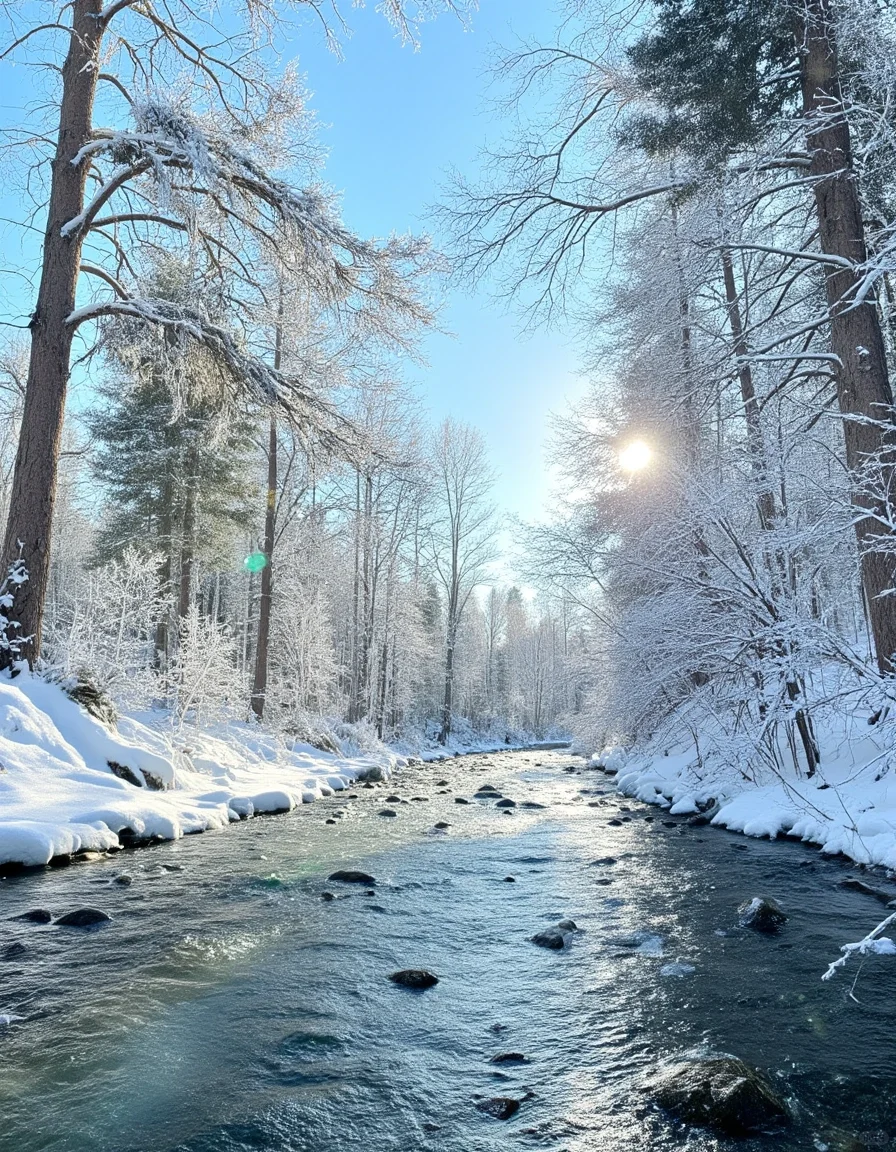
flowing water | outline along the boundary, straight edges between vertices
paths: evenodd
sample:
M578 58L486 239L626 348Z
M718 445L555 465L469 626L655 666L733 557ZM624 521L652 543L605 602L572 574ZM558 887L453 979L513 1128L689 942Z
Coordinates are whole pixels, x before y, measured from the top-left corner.
M0 1152L496 1152L672 1149L896 1147L896 959L871 957L850 997L855 970L829 984L818 979L843 942L859 939L882 913L875 899L836 886L850 869L802 845L754 841L680 821L615 796L611 782L565 752L528 752L466 758L404 770L394 781L285 814L79 866L7 878L0 883L0 1013L22 1017L0 1028ZM699 1046L734 1053L766 1070L795 1109L796 1123L788 1133L730 1143L668 1120L644 1098L639 1082L660 1060ZM734 928L737 904L756 894L774 895L791 918L774 938ZM35 906L59 913L87 905L107 910L114 921L94 932L8 920ZM528 938L567 916L580 927L562 953L536 947ZM388 982L389 972L419 965L439 974L439 985L417 993ZM515 1117L503 1122L477 1111L476 1102L494 1095L524 1100ZM377 877L375 893L325 880L338 867L362 868ZM485 781L520 803L510 813L473 794ZM525 1064L493 1064L490 1058L512 1050L528 1056ZM378 815L393 793L409 802L388 804L397 817Z

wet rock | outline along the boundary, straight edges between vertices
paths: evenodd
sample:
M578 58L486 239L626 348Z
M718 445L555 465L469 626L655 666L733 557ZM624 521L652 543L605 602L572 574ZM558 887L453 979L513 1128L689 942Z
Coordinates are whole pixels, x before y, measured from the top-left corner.
M559 921L557 927L562 931L577 931L578 929L576 923L570 919L564 919Z
M321 892L321 900L328 902L334 901L336 898L333 893L328 891Z
M528 809L535 809L542 810L546 809L548 805L532 801L521 802L520 807Z
M391 795L386 798L386 803L401 803L401 797L397 795Z
M889 904L894 898L892 893L888 893L880 889L876 888L857 878L850 877L839 880L837 886L841 888L857 892L872 897L885 904Z
M790 1119L784 1102L764 1076L755 1068L732 1056L679 1061L660 1070L645 1084L645 1089L656 1103L682 1120L708 1128L725 1135L739 1135L786 1125Z
M469 800L463 797L455 797L454 800L455 804L465 805L469 805Z
M497 808L514 808L517 806L515 801L509 798L505 798L498 801L496 805Z
M396 817L397 813L394 809L390 809L386 808L379 811L378 815L382 817Z
M617 864L617 858L610 856L605 856L591 861L591 866L611 866Z
M751 900L745 902L738 907L739 926L765 933L773 933L778 931L788 919L787 915L774 899L765 897L755 897Z
M664 827L673 828L678 827L678 822L671 820L665 820L661 822Z
M429 798L424 796L415 796L410 798L414 802L428 802Z
M35 908L13 917L11 919L25 921L37 924L47 924L51 922L53 918L51 912L42 908Z
M439 978L427 970L421 969L409 969L394 972L387 978L392 982L401 986L417 990L427 989L439 983Z
M328 881L351 884L363 884L367 886L375 886L377 882L373 876L363 871L351 869L339 870L332 873L327 877Z
M613 879L609 877L602 877L595 881L596 885L601 886L608 886L613 883Z
M449 786L450 782L447 780L441 780L437 782L436 787L444 788Z
M518 1052L503 1052L490 1058L490 1063L495 1064L516 1064L529 1063L528 1056Z
M565 948L567 942L566 937L562 931L553 929L537 933L530 938L530 941L540 947L552 950L561 950Z
M504 882L516 882L515 877L511 876L505 876L504 878Z
M337 823L336 819L332 818L327 818L324 822L328 825L334 825Z
M498 1120L506 1120L511 1118L519 1109L521 1101L511 1097L493 1097L476 1102L476 1109Z
M495 1034L499 1034L503 1032L508 1030L508 1025L497 1023L490 1026L489 1030Z
M23 958L28 954L28 948L20 942L14 942L5 948L0 956L5 961L11 961Z
M608 826L615 827L622 827L622 821L614 818L608 821Z
M58 926L84 928L93 927L105 923L111 922L111 917L106 913L98 909L88 907L75 910L60 917L54 922Z
M437 821L434 826L436 829L443 830L447 829L451 827L450 823L446 821Z
M122 886L130 886L133 882L132 876L126 873L121 873L113 878L113 883Z

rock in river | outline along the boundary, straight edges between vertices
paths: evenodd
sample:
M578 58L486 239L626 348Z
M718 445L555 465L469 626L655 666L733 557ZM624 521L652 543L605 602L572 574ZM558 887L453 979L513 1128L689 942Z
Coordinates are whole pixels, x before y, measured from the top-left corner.
M490 1059L490 1063L495 1064L517 1064L528 1063L528 1057L521 1053L517 1052L504 1052L494 1056Z
M777 902L773 898L755 897L751 900L745 902L738 907L739 923L741 927L747 927L763 933L773 933L778 931L788 919L787 915Z
M100 910L88 907L75 910L60 917L55 921L56 925L83 928L93 927L103 923L111 922L111 917L106 913Z
M405 987L417 990L427 989L439 983L439 978L429 971L421 969L410 969L394 972L389 977L390 981Z
M328 881L345 883L362 884L368 886L372 886L376 884L376 879L371 875L363 871L351 869L345 870L338 870L328 876Z
M725 1056L679 1061L662 1069L645 1084L645 1090L662 1107L683 1120L729 1135L739 1135L786 1125L790 1119L785 1104L765 1077L756 1069L734 1057Z
M382 817L397 817L397 812L393 809L386 808L379 811L378 815Z
M48 910L40 908L34 908L12 918L12 919L26 921L38 924L49 924L52 920L52 913Z
M454 800L455 804L468 805L469 804L469 800L463 797L455 797Z
M478 1101L475 1106L479 1111L500 1120L506 1120L510 1118L518 1111L521 1101L510 1097L494 1097Z
M566 937L562 931L553 929L537 933L530 938L531 942L541 947L552 950L562 950L566 945Z
M509 798L505 798L498 801L496 805L497 808L513 808L517 806L515 801Z

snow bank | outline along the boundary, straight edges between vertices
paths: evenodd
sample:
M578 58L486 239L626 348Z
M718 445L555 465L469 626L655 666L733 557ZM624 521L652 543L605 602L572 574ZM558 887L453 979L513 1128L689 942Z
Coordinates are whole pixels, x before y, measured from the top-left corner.
M288 743L249 724L231 724L212 731L173 731L153 714L122 717L115 733L80 707L58 686L24 673L14 680L0 679L0 864L44 865L54 856L114 848L127 839L174 839L260 813L285 810L335 792L368 775L386 778L405 759L385 749L350 758L320 751L306 744Z
M883 866L896 872L896 732L892 721L870 727L868 712L824 716L824 712L814 715L823 762L811 780L791 766L772 768L756 759L742 771L718 750L708 755L690 742L670 740L668 729L642 750L607 749L591 757L591 765L615 775L618 789L625 794L680 814L709 810L712 823L750 836L775 838L783 833L819 845L825 853L842 853L860 864Z

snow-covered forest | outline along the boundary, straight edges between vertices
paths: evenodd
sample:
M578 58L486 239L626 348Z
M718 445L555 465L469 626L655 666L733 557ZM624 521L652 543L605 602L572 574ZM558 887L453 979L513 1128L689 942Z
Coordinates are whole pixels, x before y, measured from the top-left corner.
M266 68L272 40L306 5L247 3L221 49L213 20L187 2L152 11L141 4L83 0L42 22L43 4L3 4L12 60L57 66L41 89L46 101L32 123L8 133L7 165L50 220L43 246L32 246L30 339L9 330L2 352L2 504L8 563L16 567L5 663L22 659L62 682L87 682L124 710L152 712L174 725L256 720L283 734L320 736L348 723L356 742L422 743L551 731L575 698L571 668L582 643L581 626L568 601L518 586L499 549L503 516L492 495L494 472L483 433L461 420L429 418L410 375L425 375L418 341L434 325L447 262L426 236L359 237L345 226L325 179L322 143L302 85L293 67ZM414 49L423 19L462 4L388 4L399 41ZM318 13L337 44L340 15L321 6ZM70 373L81 399L65 408Z

